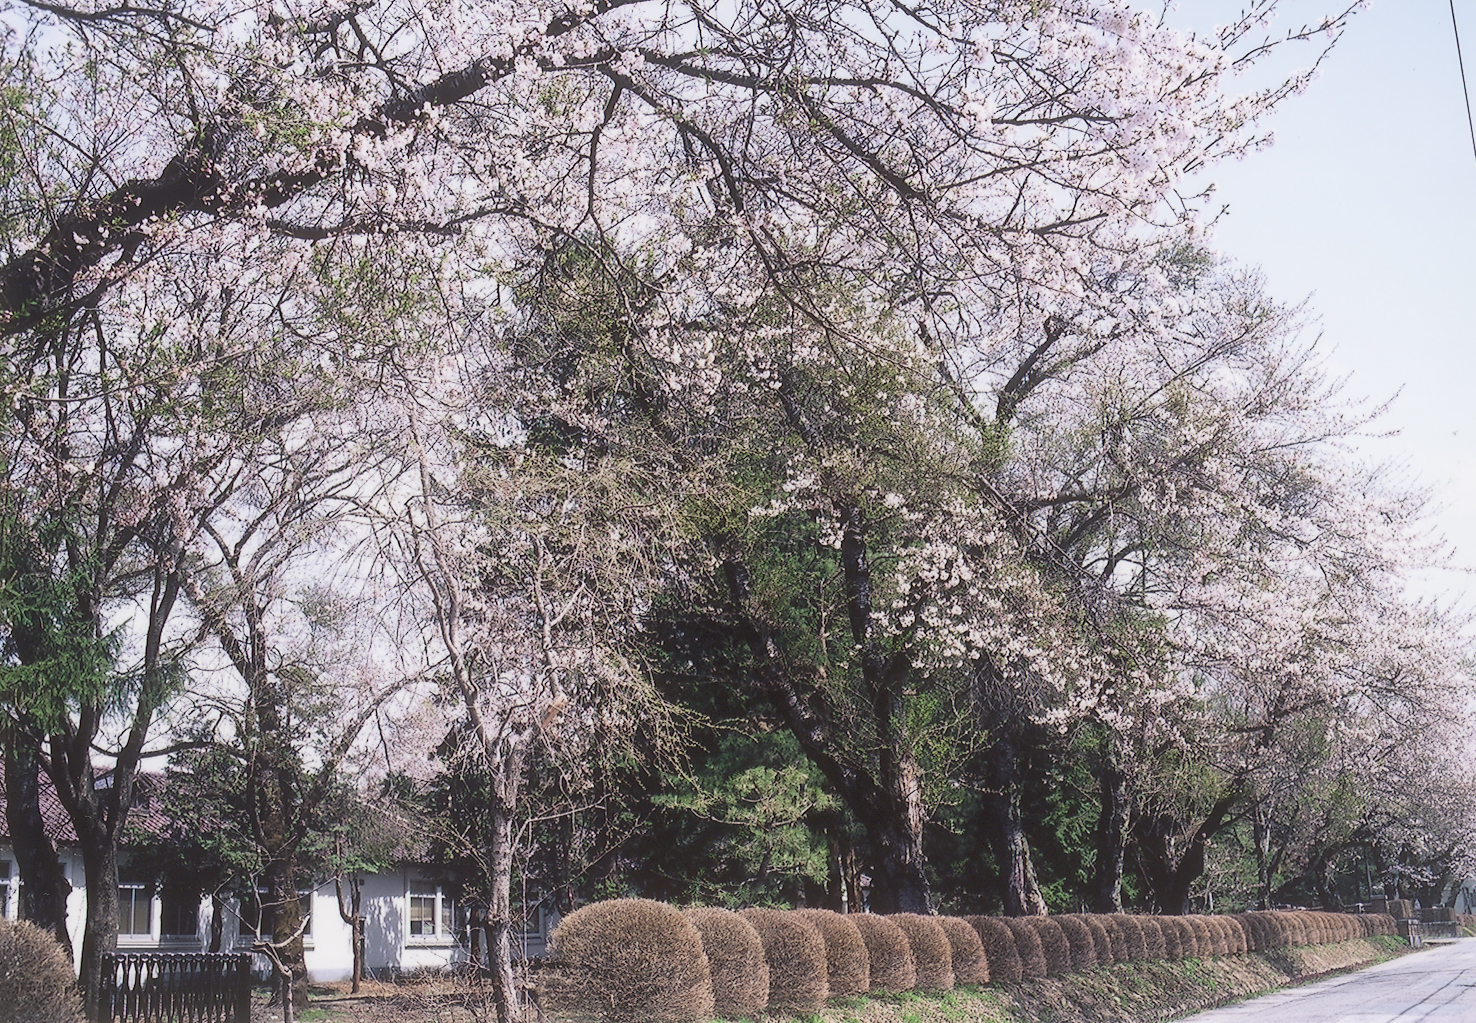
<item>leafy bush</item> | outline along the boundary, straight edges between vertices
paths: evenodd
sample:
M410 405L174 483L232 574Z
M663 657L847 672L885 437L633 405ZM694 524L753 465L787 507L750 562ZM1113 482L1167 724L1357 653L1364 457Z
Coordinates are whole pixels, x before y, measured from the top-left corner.
M979 937L984 954L988 963L989 979L996 983L1011 984L1019 982L1022 976L1021 956L1018 952L1014 933L1005 922L995 917L983 916L966 917L964 922L971 926Z
M868 913L852 915L851 919L860 932L868 952L871 993L898 993L915 988L917 978L916 967L909 942L902 930L888 918Z
M1007 918L1003 921L1012 932L1021 966L1022 979L1037 979L1046 977L1049 971L1039 931L1028 922L1028 918Z
M820 935L825 945L827 965L827 980L830 997L846 997L868 993L870 987L869 960L865 944L858 929L849 917L830 910L818 909L803 909L794 912L814 927Z
M720 908L689 909L686 914L701 935L709 965L715 1015L736 1018L756 1015L767 1007L769 987L769 972L762 942L756 930L739 914Z
M60 944L48 933L30 922L0 920L0 1020L17 1023L82 1023L83 1017L72 964Z
M608 1021L660 1021L674 1023L701 1019L711 1014L714 1004L709 966L700 932L686 916L672 906L645 899L626 899L588 904L565 917L552 937L553 968L545 985L551 1005L568 1013Z
M1052 918L1066 939L1068 947L1069 969L1076 972L1083 972L1096 966L1097 962L1094 942L1090 931L1082 920L1075 916L1063 915Z
M1040 938L1048 976L1056 976L1069 972L1072 968L1071 950L1066 936L1055 920L1048 917L1026 917L1025 919L1036 931Z
M917 914L902 913L889 916L906 937L912 953L915 970L915 987L919 990L938 992L952 990L956 983L952 968L952 950L947 935L934 918Z
M941 916L935 919L946 935L950 943L952 969L956 983L962 985L973 985L987 983L991 976L988 962L979 933L969 923L957 917Z
M778 910L754 908L743 910L741 914L756 930L762 942L769 971L768 1009L801 1013L816 1012L822 1007L828 995L826 945L815 926L795 914Z

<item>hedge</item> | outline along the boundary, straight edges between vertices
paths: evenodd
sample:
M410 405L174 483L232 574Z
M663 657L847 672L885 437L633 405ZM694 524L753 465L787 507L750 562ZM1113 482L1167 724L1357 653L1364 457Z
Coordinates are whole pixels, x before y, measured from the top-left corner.
M1019 982L1022 978L1021 956L1017 949L1014 933L1004 921L996 917L982 916L969 916L964 921L971 926L979 937L988 965L990 979L996 983L1011 984Z
M851 916L862 937L868 952L870 980L870 990L874 993L899 993L911 990L916 986L917 972L910 945L905 935L897 925L885 917L864 913Z
M953 989L955 982L952 966L952 949L946 933L933 917L916 914L900 913L889 917L906 936L912 953L915 969L915 989L933 992L945 992Z
M830 910L816 909L795 910L796 915L810 923L819 933L825 945L829 994L830 998L854 996L867 993L870 988L869 958L866 946L858 929L849 917Z
M992 976L979 933L966 921L957 917L941 916L935 918L947 936L951 951L951 964L956 984L973 985L987 983Z
M709 965L715 1016L739 1018L757 1015L768 1006L769 971L761 938L751 924L739 914L721 908L694 908L685 913L700 933Z
M826 945L819 932L808 922L792 913L771 909L744 909L741 914L756 930L762 942L769 971L768 1009L806 1013L818 1011L828 998Z
M649 899L622 899L586 905L564 918L552 937L551 950L555 966L544 988L553 1007L615 1023L627 1021L660 1021L664 1023L683 1023L708 1017L713 1012L714 998L703 938L693 923L676 908Z

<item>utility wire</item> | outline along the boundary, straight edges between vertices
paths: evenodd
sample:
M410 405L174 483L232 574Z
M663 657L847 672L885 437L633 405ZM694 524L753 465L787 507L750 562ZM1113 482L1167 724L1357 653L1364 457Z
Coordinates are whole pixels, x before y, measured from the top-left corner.
M1454 0L1450 0L1450 9L1460 71L1468 119L1468 127L1471 137L1473 149L1473 157L1476 157L1476 121L1473 121L1470 94L1466 79L1466 74L1462 55Z

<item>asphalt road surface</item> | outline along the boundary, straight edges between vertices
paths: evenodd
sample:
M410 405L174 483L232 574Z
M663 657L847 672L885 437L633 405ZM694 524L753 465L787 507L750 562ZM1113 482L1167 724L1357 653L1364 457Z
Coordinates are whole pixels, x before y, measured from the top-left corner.
M1476 939L1464 939L1447 944L1437 945L1367 969L1188 1017L1185 1023L1417 1023L1476 1023Z

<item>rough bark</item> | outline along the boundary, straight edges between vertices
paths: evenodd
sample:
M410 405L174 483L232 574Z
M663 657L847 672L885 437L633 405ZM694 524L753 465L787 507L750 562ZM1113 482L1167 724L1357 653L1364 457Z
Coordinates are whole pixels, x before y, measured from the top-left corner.
M511 943L513 915L511 897L511 878L515 847L514 820L523 772L524 749L521 744L504 741L490 753L501 753L492 762L487 859L490 877L487 904L488 967L491 973L493 999L499 1023L514 1023L518 1018L518 993L512 968Z
M65 874L57 848L46 832L40 806L40 765L36 741L18 722L9 722L4 742L5 762L6 819L16 860L20 885L19 916L50 932L62 946L69 960L73 957L73 948L67 924L67 901L71 886Z
M356 994L360 991L364 967L365 923L362 911L362 881L357 877L350 878L346 894L342 875L335 877L335 891L340 919L350 927L352 954L351 993Z
M999 870L1000 894L1005 914L1009 916L1046 915L1047 908L1036 877L1021 812L1021 797L1018 770L1016 740L1006 734L985 753L985 785L981 800L986 833Z
M1169 814L1139 815L1133 827L1145 880L1160 912L1169 915L1184 915L1190 912L1192 888L1205 871L1205 851L1211 838L1228 825L1232 811L1242 798L1244 785L1236 782L1223 793L1179 851L1178 838L1182 831L1177 820Z
M1113 914L1122 912L1121 893L1130 810L1126 780L1114 741L1109 737L1105 739L1099 771L1099 814L1095 832L1095 860L1091 890L1091 907L1094 912Z

